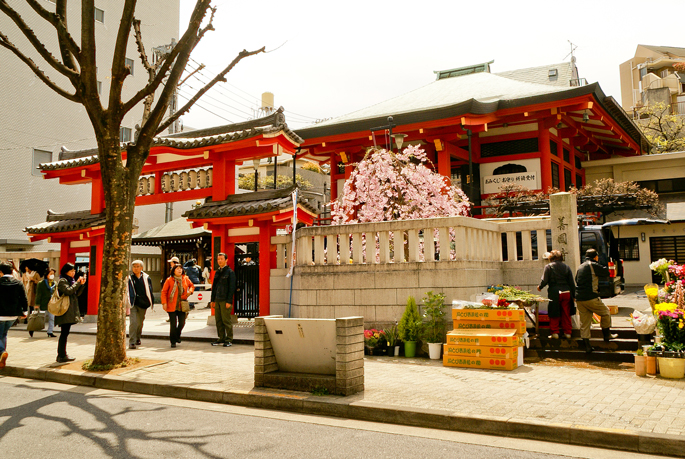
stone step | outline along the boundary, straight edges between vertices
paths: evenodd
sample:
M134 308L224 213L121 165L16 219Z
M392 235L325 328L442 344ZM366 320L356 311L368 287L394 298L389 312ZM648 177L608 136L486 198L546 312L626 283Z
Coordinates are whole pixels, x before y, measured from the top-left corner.
M587 354L584 350L559 349L525 349L524 354L525 358L538 358L542 359L549 358L565 360L600 361L606 361L632 363L634 362L634 353L626 351L612 351L594 350L591 354Z
M564 338L558 339L546 339L542 337L530 340L530 347L533 349L544 349L565 350L584 349L584 345L580 339L574 338L568 340ZM591 345L604 351L629 351L633 352L637 350L639 346L637 339L617 339L605 342L600 338L591 338Z

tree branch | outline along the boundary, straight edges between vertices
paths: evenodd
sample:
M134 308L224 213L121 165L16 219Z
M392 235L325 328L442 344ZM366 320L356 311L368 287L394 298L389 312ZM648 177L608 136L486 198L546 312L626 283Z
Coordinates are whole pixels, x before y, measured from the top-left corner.
M74 58L75 55L77 61L80 49L68 31L66 23L67 19L66 14L66 4L67 0L60 0L56 1L56 13L52 13L47 10L36 0L26 0L28 4L32 7L35 12L51 24L56 29L58 36L58 41L63 61L65 65L75 71L78 71Z
M42 42L38 38L30 27L25 23L23 19L13 8L9 6L5 0L0 0L0 10L8 16L15 24L36 50L47 63L57 71L63 75L70 78L78 77L79 73L60 62L50 53Z
M123 118L119 108L122 104L121 99L121 94L124 81L127 76L131 74L131 69L125 66L126 52L127 46L135 11L137 0L126 0L124 5L117 35L112 63L109 99L109 108L118 120L120 115Z
M0 33L0 46L1 46L9 50L27 65L34 73L39 78L49 87L58 94L74 102L82 102L78 94L72 94L59 86L48 77L35 63L32 59L25 55L13 44L12 44L4 34Z
M158 64L153 66L149 61L145 49L142 38L141 28L140 27L141 21L135 18L133 21L134 34L138 50L143 66L148 73L148 82L151 83L155 78L157 69L159 66ZM154 99L155 93L153 92L145 96L143 114L141 124L144 125L149 117Z
M97 86L97 71L96 52L95 29L95 11L94 0L82 0L81 23L81 73L80 90L83 94L83 104L88 110L96 132L103 132L105 128L102 123L106 122L102 117L103 108Z
M129 111L151 93L155 92L166 76L179 54L187 51L188 57L198 42L198 38L197 33L200 29L202 22L207 10L210 6L211 0L197 0L197 2L190 19L188 28L184 34L176 44L169 54L166 55L159 64L155 79L135 94L129 101L124 104L123 111L125 113ZM187 56L184 61L184 68L187 61Z
M205 67L205 65L204 64L200 64L196 69L191 72L182 80L178 83L177 87L179 87L179 88L193 75L198 72L203 70Z
M223 71L218 74L206 85L201 89L182 107L178 111L172 115L158 127L156 134L157 135L163 131L173 123L181 116L189 110L197 101L203 95L217 83L226 81L225 76L243 59L247 57L261 53L265 51L265 46L257 50L253 51L242 50L234 59Z

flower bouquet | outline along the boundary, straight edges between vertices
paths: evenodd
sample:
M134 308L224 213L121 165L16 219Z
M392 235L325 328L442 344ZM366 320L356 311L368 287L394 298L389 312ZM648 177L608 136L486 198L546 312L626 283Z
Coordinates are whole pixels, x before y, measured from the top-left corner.
M670 280L669 275L669 268L674 264L674 260L667 260L664 258L661 259L654 262L649 265L650 270L654 271L662 277L663 284Z
M365 353L369 355L379 355L382 353L386 343L385 333L384 330L370 329L364 331L364 335Z

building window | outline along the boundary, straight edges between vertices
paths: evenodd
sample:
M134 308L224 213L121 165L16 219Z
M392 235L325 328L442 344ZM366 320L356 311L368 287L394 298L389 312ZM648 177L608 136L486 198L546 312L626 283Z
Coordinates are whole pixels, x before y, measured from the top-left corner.
M552 187L556 188L560 188L560 186L559 165L557 163L553 162L551 163Z
M98 94L102 94L102 83L101 81L97 81L97 88Z
M550 140L550 150L551 154L558 157L558 148L557 143L552 140Z
M636 182L643 188L648 189L660 194L664 193L668 193L685 192L685 178L678 178L674 179L670 179L656 180L644 181Z
M583 185L582 177L580 174L576 174L576 188L581 189Z
M134 74L134 61L133 59L125 58L125 66L129 67L130 71L130 75L133 76Z
M575 166L576 169L580 169L582 168L581 161L582 161L580 157L576 156L574 156Z
M665 69L661 71L660 77L662 78L666 78L668 75L668 69Z
M495 157L499 156L521 154L538 152L538 138L530 138L528 139L523 139L507 141L489 143L481 145L481 157Z
M52 152L43 150L34 149L33 152L32 167L31 174L34 176L43 176L38 168L39 164L52 162Z
M569 191L573 185L572 178L572 172L568 169L564 169L564 187L565 191Z
M97 8L95 8L95 21L102 23L104 23L104 20L105 14L104 10Z
M120 141L123 142L130 142L132 139L132 130L131 128L123 127L124 126L120 127Z
M566 163L570 163L570 152L568 149L564 148L563 151L563 158Z
M637 261L640 259L639 254L639 245L638 238L637 237L633 238L622 238L618 239L619 257L625 261Z

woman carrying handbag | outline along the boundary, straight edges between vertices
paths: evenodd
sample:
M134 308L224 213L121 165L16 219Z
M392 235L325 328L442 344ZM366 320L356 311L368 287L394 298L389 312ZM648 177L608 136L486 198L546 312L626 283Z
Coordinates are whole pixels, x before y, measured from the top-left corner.
M69 300L69 305L66 311L61 315L55 316L55 324L61 327L60 337L58 343L58 353L56 361L62 363L73 361L75 359L68 356L66 348L67 344L67 339L72 325L79 322L80 316L78 297L85 289L85 276L81 277L78 281L73 280L76 272L73 264L69 263L65 263L60 272L60 278L57 287L57 292L60 296L66 296Z
M53 332L54 330L54 324L55 316L48 311L48 304L56 287L55 276L56 271L52 268L50 268L44 280L38 284L36 295L36 308L45 313L46 319L48 323L47 334L48 337L56 337ZM29 332L32 337L34 332Z
M170 337L171 347L175 348L177 343L181 343L181 332L185 324L186 316L189 310L189 305L187 298L194 292L194 285L185 274L182 265L176 264L172 268L170 277L165 282L161 294L161 299L164 310L168 313L170 321Z

